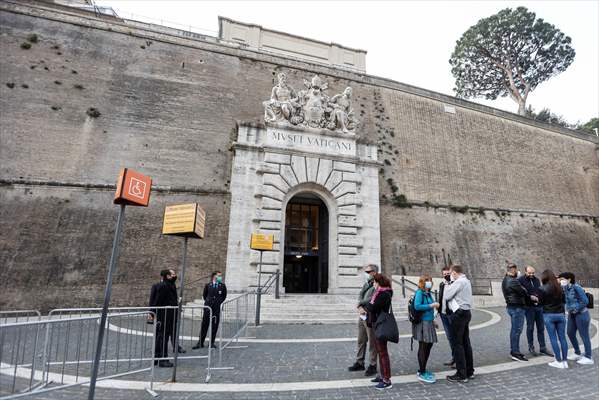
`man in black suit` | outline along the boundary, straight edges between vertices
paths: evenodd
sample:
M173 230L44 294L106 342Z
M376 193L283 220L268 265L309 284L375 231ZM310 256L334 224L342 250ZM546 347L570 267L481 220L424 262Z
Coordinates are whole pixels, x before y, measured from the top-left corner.
M206 284L203 293L204 305L208 307L212 310L212 324L210 345L215 348L215 339L220 320L220 306L225 301L227 294L226 285L222 281L222 274L219 270L212 273L212 278L210 282ZM210 316L208 311L205 308L204 310L199 341L191 349L196 349L204 347L205 338L206 338L210 321Z
M161 271L162 281L152 287L150 299L150 306L155 307L156 323L155 352L155 358L159 359L164 358L156 363L161 367L172 367L173 365L169 360L163 359L168 357L168 342L171 341L174 348L174 339L176 334L178 305L178 295L175 283L177 278L176 272L173 269ZM178 352L185 352L181 347ZM171 308L159 308L168 306Z

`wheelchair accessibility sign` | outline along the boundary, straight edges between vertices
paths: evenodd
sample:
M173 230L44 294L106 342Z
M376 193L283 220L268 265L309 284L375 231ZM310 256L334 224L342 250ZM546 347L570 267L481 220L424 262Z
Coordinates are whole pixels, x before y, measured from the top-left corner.
M120 172L114 202L116 204L121 204L142 206L146 206L149 204L149 200L151 188L151 178L133 170L124 168Z

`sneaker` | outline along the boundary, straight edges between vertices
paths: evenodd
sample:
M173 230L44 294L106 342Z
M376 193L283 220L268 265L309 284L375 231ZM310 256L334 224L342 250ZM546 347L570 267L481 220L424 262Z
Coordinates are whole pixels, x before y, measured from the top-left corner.
M564 369L568 367L564 367L564 362L559 361L555 360L555 361L548 363L549 366L560 369Z
M436 379L433 373L428 371L427 370L424 374L424 382L428 383L432 383L431 384L436 382Z
M546 356L553 357L554 357L554 354L553 354L546 349L542 349L541 348L540 353Z
M585 365L593 365L594 363L594 361L590 358L584 357L583 355L577 362L578 364Z
M365 376L369 377L377 374L377 369L376 365L369 365L365 372Z
M375 378L371 379L372 384L373 383L377 383L382 382L382 378L381 377L377 375Z
M562 361L562 364L564 369L568 369L569 367L568 362L566 361Z
M574 353L567 356L567 360L572 361L577 361L583 357L583 356Z
M468 380L472 380L475 379L475 374L473 373L468 376Z
M447 376L446 379L451 382L459 382L464 383L468 382L468 379L463 377L456 373L456 374Z
M380 381L377 385L373 386L378 390L383 390L392 388L392 384L393 383L389 382Z
M427 382L425 378L425 373L420 373L420 371L417 371L416 375L418 380L419 380L423 382Z
M365 366L362 364L355 362L352 366L348 367L348 371L352 372L356 371L365 370Z
M515 361L524 362L528 361L528 360L523 354L517 353L510 353L511 358Z
M538 354L535 350L534 347L530 347L529 350L530 355L534 357L538 356Z

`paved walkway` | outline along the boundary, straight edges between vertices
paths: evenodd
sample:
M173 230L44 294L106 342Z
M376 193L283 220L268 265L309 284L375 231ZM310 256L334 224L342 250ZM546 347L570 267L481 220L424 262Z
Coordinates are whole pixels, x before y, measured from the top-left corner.
M465 384L450 383L442 379L449 371L441 364L449 358L449 350L445 337L441 335L431 354L429 366L440 378L436 384L428 385L415 381L414 374L417 368L416 348L410 352L410 339L404 336L398 345L390 344L394 388L382 393L375 391L361 372L351 373L346 370L353 361L356 343L350 341L357 329L354 324L309 326L277 325L265 325L249 331L249 336L256 337L238 343L248 348L234 348L224 352L222 366L235 368L213 371L211 382L203 385L205 360L182 360L178 370L178 384L162 384L170 378L170 369L156 369L156 388L163 399L372 399L381 398L404 399L518 399L599 399L599 362L593 366L582 366L571 362L570 370L557 370L548 366L549 357L533 358L529 364L510 361L508 347L509 322L503 308L488 309L474 312L472 325L482 327L471 332L477 377L472 381ZM142 390L125 390L137 387L143 389L143 383L139 381L147 379L147 373L136 376L129 376L113 383L124 389L98 388L96 399L146 399L151 397ZM86 389L78 387L35 396L40 399L76 399L85 397ZM400 322L400 334L409 333L409 323ZM593 326L592 331L594 347L599 347L599 339ZM522 335L522 350L526 349L525 339ZM204 354L202 350L191 353ZM325 341L330 338L338 339L334 341ZM598 313L593 314L596 320Z

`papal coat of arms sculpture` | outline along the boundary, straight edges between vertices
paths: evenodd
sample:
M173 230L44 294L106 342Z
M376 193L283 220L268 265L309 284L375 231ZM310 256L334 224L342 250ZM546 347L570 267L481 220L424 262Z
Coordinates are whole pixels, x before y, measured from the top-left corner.
M278 73L278 84L272 88L270 100L264 101L263 105L265 110L264 119L266 123L283 123L295 126L325 129L347 133L353 133L358 125L358 121L354 116L354 112L352 108L352 87L347 87L342 93L329 97L326 91L329 85L316 75L310 81L304 80L304 88L297 93L287 82L285 73Z

